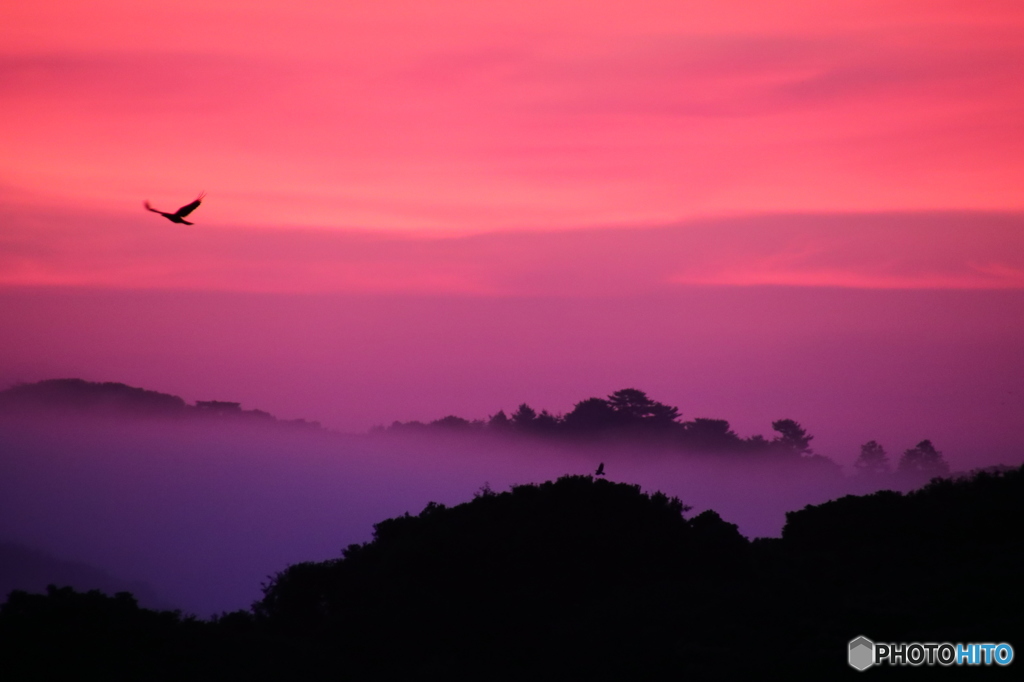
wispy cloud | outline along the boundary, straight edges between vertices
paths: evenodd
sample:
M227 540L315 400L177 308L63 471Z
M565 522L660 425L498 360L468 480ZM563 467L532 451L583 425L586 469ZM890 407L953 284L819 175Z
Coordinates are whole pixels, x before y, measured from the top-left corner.
M680 285L752 286L756 285L912 289L983 289L1024 288L1024 217L1020 214L944 213L767 215L696 221L664 227L643 226L561 231L514 231L462 236L422 236L409 233L294 229L255 229L169 226L150 214L54 213L42 218L35 210L7 208L0 211L0 283L7 285L64 285L228 291L457 293L471 295L614 295L664 291Z

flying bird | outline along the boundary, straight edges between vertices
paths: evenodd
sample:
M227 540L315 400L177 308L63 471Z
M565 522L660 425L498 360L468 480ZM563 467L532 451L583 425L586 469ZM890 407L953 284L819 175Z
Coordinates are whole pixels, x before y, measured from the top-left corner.
M596 476L603 476L605 475L604 470L604 464L602 461L597 469L595 473Z
M147 210L158 213L173 222L188 225L193 225L194 223L184 220L184 217L188 215L200 206L202 200L205 196L205 192L202 192L194 201L180 208L174 213L163 212L153 208L149 203L148 200L143 203Z

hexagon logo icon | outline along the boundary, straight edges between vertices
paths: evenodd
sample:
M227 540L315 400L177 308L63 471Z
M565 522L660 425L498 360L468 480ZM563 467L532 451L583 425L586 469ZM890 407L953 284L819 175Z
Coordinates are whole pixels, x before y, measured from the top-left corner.
M874 664L874 643L862 635L849 642L848 659L849 665L857 670L862 671Z

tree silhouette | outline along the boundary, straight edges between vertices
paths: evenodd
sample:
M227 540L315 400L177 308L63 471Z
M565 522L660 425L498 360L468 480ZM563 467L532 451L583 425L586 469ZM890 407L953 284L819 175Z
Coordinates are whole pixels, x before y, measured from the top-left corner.
M860 476L874 476L889 473L890 469L887 453L881 445L873 440L861 446L861 452L854 464L854 466Z
M899 473L933 476L944 476L949 474L949 465L942 456L941 452L937 451L930 440L923 440L914 447L905 451L899 462L898 469Z
M494 430L496 432L504 432L511 428L512 423L503 410L500 410L488 419L487 427Z
M772 441L782 452L798 455L810 454L812 451L809 446L809 442L813 439L799 423L790 419L783 419L772 422L772 428L780 434Z
M565 415L563 422L566 428L572 431L587 433L594 433L613 426L617 423L617 414L609 401L596 397L581 401L575 405L572 411Z
M629 388L616 391L608 396L608 403L612 409L619 417L623 423L634 423L642 421L654 414L654 407L656 403L649 398L644 392L637 389Z
M429 425L454 430L465 430L474 426L473 423L463 418L454 415L450 415L432 422Z
M725 420L704 418L696 418L692 421L684 423L686 443L691 447L698 450L709 451L737 448L740 444L740 439L730 429L729 422Z
M545 409L540 412L532 424L532 428L539 433L547 434L551 434L556 432L561 424L561 420L559 417L552 415Z
M678 408L657 402L654 402L649 409L647 420L651 425L662 426L668 426L676 423L680 416Z
M513 425L517 430L526 431L531 430L537 415L536 411L527 404L522 402L510 418Z

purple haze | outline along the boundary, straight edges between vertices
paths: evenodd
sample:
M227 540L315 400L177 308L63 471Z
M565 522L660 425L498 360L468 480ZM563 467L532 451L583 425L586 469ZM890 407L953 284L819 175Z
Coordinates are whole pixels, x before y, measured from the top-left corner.
M373 523L405 512L418 513L430 500L452 505L469 500L485 483L498 492L513 484L538 482L566 474L590 474L604 460L609 478L677 495L697 513L712 507L749 537L779 535L786 512L849 492L865 492L871 487L833 472L741 463L733 454L699 457L663 452L558 447L532 440L453 437L351 436L306 428L197 419L131 419L52 414L30 418L7 416L0 423L0 539L38 548L63 559L86 563L118 576L150 584L162 601L201 615L246 607L259 596L260 582L290 563L336 557L347 544L370 540Z

